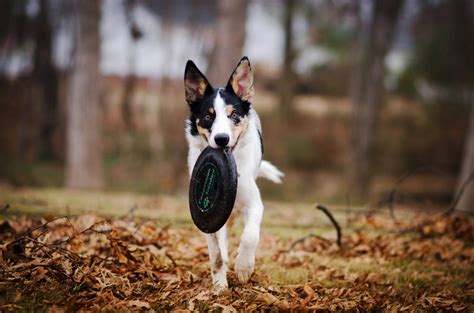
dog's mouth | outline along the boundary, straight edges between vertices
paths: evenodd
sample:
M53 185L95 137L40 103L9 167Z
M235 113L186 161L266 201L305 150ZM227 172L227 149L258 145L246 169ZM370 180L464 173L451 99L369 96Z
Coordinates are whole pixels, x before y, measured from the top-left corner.
M232 151L234 151L234 150L237 146L239 142L241 135L240 133L235 142L235 143L231 148Z
M222 147L225 149L229 149L229 147L231 151L234 151L238 144L242 134L241 132L237 138L234 145L230 146ZM205 141L207 144L207 145L212 147L209 140L205 135L201 135L201 136Z

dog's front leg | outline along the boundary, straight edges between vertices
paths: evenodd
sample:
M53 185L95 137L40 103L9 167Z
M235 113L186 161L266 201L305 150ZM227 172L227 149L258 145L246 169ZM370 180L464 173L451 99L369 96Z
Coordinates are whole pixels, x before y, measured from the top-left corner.
M219 294L223 292L228 286L226 274L227 274L228 254L227 247L226 228L225 224L218 232L210 234L205 234L207 242L211 266L211 271L212 281L213 285L212 290L214 294Z
M239 187L239 198L241 198L243 203L243 209L244 229L242 234L235 266L235 271L240 282L244 283L248 281L254 270L255 258L256 249L259 241L260 224L262 219L263 211L263 205L261 199L259 190L254 180L249 179L249 180L238 184L243 187Z

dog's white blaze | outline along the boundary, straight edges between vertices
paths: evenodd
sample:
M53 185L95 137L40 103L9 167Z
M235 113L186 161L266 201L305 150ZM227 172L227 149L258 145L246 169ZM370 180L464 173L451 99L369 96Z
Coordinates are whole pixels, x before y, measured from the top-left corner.
M215 135L220 134L227 134L229 137L229 145L233 142L231 126L230 124L231 122L228 117L225 109L226 105L225 101L224 101L220 95L219 91L214 101L215 119L212 128L211 135L210 146L214 148L219 148L215 141Z

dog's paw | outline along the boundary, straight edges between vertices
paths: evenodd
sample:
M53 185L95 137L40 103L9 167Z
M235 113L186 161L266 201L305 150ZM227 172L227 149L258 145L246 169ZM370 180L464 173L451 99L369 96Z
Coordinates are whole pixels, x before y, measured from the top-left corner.
M254 259L246 256L238 255L236 262L235 269L238 278L241 283L247 283L253 273L254 269Z
M212 293L217 296L223 295L227 293L228 289L227 283L223 284L219 282L214 282L212 288Z
M225 262L224 264L220 269L216 271L212 270L212 291L214 295L219 295L226 290L227 290L228 286L227 277L227 267Z

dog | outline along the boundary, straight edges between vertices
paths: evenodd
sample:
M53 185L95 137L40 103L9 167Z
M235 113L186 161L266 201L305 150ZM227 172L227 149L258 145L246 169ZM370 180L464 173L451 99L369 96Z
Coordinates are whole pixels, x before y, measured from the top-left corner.
M253 81L253 74L248 57L243 57L240 61L231 75L225 88L213 88L207 79L190 59L186 64L184 79L186 101L190 109L190 115L186 122L185 132L189 147L188 160L188 167L190 176L200 153L208 146L215 148L228 148L232 149L238 172L238 186L234 208L242 212L244 223L244 228L241 238L235 265L235 271L240 282L245 283L249 280L254 270L256 248L259 241L260 226L264 209L259 190L256 183L256 177L263 177L280 184L284 174L268 161L262 160L264 149L260 119L252 106L254 92ZM213 293L218 294L227 289L228 251L227 247L226 224L218 232L210 234L205 234L209 253L213 286Z

